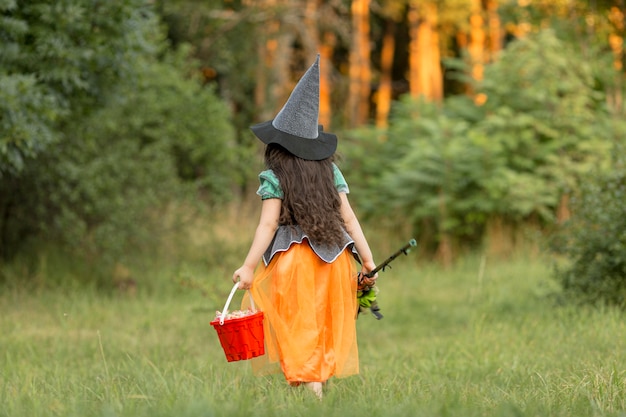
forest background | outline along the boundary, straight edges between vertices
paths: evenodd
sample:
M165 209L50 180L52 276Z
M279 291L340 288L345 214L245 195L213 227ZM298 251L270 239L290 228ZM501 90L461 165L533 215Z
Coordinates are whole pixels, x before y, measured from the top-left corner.
M261 147L247 126L273 117L317 53L321 56L320 123L340 136L339 162L351 186L353 202L381 253L416 235L421 259L432 259L448 266L465 253L479 250L494 256L508 256L529 242L541 251L548 244L578 270L562 273L562 283L589 291L589 279L606 279L590 262L611 270L611 287L597 290L620 304L624 300L621 279L626 270L626 233L621 225L624 178L623 149L626 132L624 97L624 1L536 0L397 0L167 1L123 0L105 3L82 0L38 1L0 0L0 253L3 281L34 283L49 260L63 258L80 270L69 279L108 287L150 280L141 273L155 258L169 263L198 262L225 275L249 242L244 230L215 230L229 219L254 217L256 175L262 167Z
M0 0L0 417L37 416L372 416L570 416L623 417L626 410L626 225L624 0L27 0ZM338 162L351 188L350 196L379 262L415 236L419 247L380 275L378 298L385 318L379 322L366 313L357 319L360 375L328 383L323 402L287 385L281 376L254 378L246 362L227 363L210 323L232 286L230 277L245 255L258 219L257 173L263 168L262 147L248 126L273 118L318 53L321 58L320 122L339 137Z

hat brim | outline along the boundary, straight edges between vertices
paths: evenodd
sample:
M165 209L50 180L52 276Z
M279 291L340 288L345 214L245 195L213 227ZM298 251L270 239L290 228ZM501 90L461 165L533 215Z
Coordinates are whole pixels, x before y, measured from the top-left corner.
M320 160L328 158L334 154L337 148L337 139L336 135L323 131L320 126L318 138L312 139L299 137L276 129L272 124L272 120L257 124L250 127L254 134L265 144L277 144L285 148L286 150L300 158L308 160Z

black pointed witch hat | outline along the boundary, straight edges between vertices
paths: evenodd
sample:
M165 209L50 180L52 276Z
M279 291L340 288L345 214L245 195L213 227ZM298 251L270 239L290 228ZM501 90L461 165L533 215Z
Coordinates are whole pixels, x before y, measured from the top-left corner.
M328 158L335 153L337 146L337 136L331 133L324 132L322 126L318 125L319 111L319 54L316 60L301 78L283 107L273 120L251 126L251 129L260 140L266 144L278 144L293 154L303 159L310 160L320 160Z

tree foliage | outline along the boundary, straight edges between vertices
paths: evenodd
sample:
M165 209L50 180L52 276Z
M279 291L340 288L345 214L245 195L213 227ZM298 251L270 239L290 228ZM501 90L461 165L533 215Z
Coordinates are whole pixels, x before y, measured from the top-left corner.
M512 43L496 62L486 67L484 83L475 87L482 100L475 102L463 96L449 98L440 106L408 100L398 103L394 109L390 127L386 132L361 130L360 134L373 149L368 152L381 157L376 165L363 166L356 150L347 149L349 166L358 169L356 177L368 178L367 186L377 190L375 202L359 201L359 205L371 208L370 214L379 218L390 216L411 225L415 233L427 239L426 244L434 248L451 238L450 243L481 243L486 223L490 218L500 218L517 225L532 218L550 226L562 194L574 191L589 168L607 166L613 142L622 136L604 102L604 92L596 88L597 83L590 65L581 54L560 40L549 30ZM389 142L377 142L383 133Z
M332 86L334 132L345 120L350 44L350 2L266 2L166 0L154 1L33 0L26 2L0 0L0 255L16 251L28 239L62 242L93 258L117 259L157 239L166 202L196 190L211 203L225 202L234 187L255 179L254 153L259 145L247 128L250 124L275 114L312 50L319 46L328 47L328 80ZM604 169L613 146L623 141L623 73L615 70L624 54L607 46L606 38L623 39L623 14L613 1L500 1L497 17L492 3L463 0L433 0L423 4L437 5L439 41L431 44L446 56L464 57L466 43L497 41L506 27L508 33L503 51L480 60L483 83L469 86L467 79L438 106L400 94L407 91L408 4L406 0L372 2L372 101L376 102L376 79L381 33L393 33L397 42L390 75L395 105L386 131L365 127L345 133L339 149L345 156L346 172L361 211L398 229L408 224L428 248L480 243L490 219L498 218L517 225L528 221L551 226L562 195L573 194L592 167ZM445 63L447 73L471 72ZM388 31L387 23L392 17L397 25Z
M534 36L513 42L496 62L486 69L485 79L479 89L486 99L483 109L485 117L476 127L477 131L487 139L502 159L499 170L493 173L494 182L489 186L501 202L498 209L501 214L519 219L534 215L545 221L551 221L561 194L575 188L581 177L593 167L606 162L611 148L611 118L604 104L605 92L597 89L592 67L583 54L556 37L553 31L545 30ZM596 57L602 61L603 55Z
M75 53L86 60L69 60L66 79L62 80L42 70L43 75L28 73L29 67L22 67L23 79L32 80L32 87L41 87L64 111L54 122L41 124L53 140L44 147L37 135L18 143L11 131L6 131L8 147L22 157L21 166L6 157L4 175L0 180L0 194L4 197L0 203L0 255L10 256L31 240L53 242L74 250L89 261L108 265L154 247L167 224L163 217L168 203L181 200L201 191L208 201L214 203L227 200L233 182L229 170L238 153L232 150L233 132L229 110L212 89L193 77L193 63L187 58L188 50L182 47L177 54L169 52L157 20L143 4L134 0L106 4L97 10L104 14L92 21L81 14L98 3L70 0L54 4L67 14L77 13L76 19L66 18L86 31L75 51L70 43L59 44L55 53L65 57ZM41 38L57 36L59 22L44 25L48 18L34 12L28 14L20 9L21 17L29 27L39 27ZM44 62L47 49L32 50L32 59L41 54ZM30 147L40 150L29 159L23 158ZM111 42L100 37L100 29L112 36ZM32 10L50 11L43 2ZM32 109L21 109L24 115L32 115ZM83 46L93 40L92 50ZM90 29L98 34L89 39ZM10 122L17 126L18 119L12 118ZM10 70L18 74L18 66Z
M0 38L3 44L0 55L0 174L19 173L25 166L27 158L35 157L46 149L48 145L58 139L64 122L89 111L105 100L108 88L130 74L130 63L143 54L154 52L155 44L150 39L156 27L145 23L152 18L142 0L128 0L116 2L95 2L83 0L73 0L17 2L13 0L1 0L0 5Z

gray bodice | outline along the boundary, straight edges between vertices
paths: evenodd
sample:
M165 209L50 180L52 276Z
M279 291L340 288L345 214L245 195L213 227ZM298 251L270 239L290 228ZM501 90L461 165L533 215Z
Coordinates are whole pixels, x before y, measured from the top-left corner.
M339 246L335 245L331 246L317 244L311 241L307 235L303 232L299 226L280 225L276 232L274 238L263 256L263 260L266 266L268 265L275 254L279 252L283 252L288 250L292 244L296 243L301 244L306 237L309 244L318 257L328 263L332 263L348 247L358 261L358 256L352 238L344 230L345 236L343 245Z

